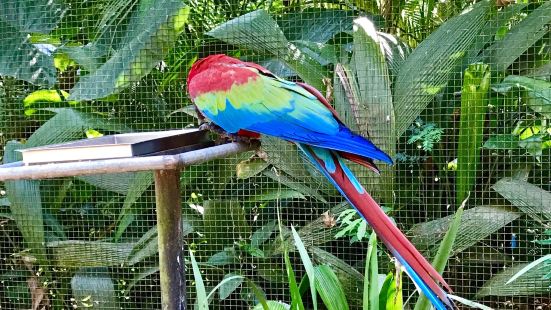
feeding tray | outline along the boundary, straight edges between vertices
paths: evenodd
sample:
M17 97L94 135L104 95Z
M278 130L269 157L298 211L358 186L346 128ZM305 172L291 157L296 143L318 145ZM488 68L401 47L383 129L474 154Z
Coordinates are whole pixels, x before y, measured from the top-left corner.
M149 132L118 134L99 137L58 144L19 150L22 154L22 160L24 164L34 164L105 159L124 158L136 156L144 156L174 154L193 150L206 147L213 144L208 138L208 132L204 130L194 129L184 129L180 130L176 130L156 132Z

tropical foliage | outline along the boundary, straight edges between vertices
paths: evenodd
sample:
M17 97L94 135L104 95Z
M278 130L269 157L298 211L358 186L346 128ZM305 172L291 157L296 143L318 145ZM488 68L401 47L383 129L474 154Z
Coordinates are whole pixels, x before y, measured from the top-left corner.
M324 92L348 126L369 137L397 161L376 177L358 167L353 168L378 201L441 271L459 296L496 307L512 301L529 305L549 303L550 278L548 223L551 219L551 124L551 62L550 41L551 1L416 1L172 0L54 0L48 1L12 0L0 2L0 143L3 163L18 161L19 149L114 133L179 128L197 125L185 88L186 74L194 60L207 54L223 52L262 64L281 77L307 82ZM259 151L187 168L181 175L183 233L189 253L189 298L199 309L233 307L261 309L358 309L427 309L426 301L409 298L414 289L377 243L368 226L318 174L302 160L292 145L266 136ZM105 309L159 309L156 225L151 173L143 172L36 181L11 181L0 184L0 308L55 309L90 307Z

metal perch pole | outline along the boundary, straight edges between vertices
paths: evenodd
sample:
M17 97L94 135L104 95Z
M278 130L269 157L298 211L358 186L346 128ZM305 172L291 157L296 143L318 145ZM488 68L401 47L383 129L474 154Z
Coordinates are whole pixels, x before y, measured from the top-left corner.
M181 220L181 204L179 183L180 169L194 164L198 164L208 161L255 149L259 144L230 143L179 154L171 155L88 161L31 165L27 166L20 162L11 163L0 166L0 181L28 179L41 179L98 174L129 172L155 170L155 183L159 256L160 281L161 285L161 301L163 310L186 310L185 270L183 258L183 246L181 234L182 225Z

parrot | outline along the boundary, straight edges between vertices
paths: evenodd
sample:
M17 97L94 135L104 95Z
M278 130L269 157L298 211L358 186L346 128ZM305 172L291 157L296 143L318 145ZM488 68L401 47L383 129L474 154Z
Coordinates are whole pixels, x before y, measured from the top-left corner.
M305 156L336 188L368 223L415 284L417 288L431 303L436 310L457 309L449 294L453 293L450 287L443 278L421 254L385 213L360 183L346 164L345 160L362 165L378 173L379 169L373 161L377 160L389 164L393 163L391 157L381 150L365 137L355 133L345 125L335 110L319 91L306 83L290 81L277 76L259 64L244 61L222 54L213 54L193 62L187 78L187 89L190 98L203 120L206 118L223 131L231 135L258 138L263 134L283 139L296 144L298 148Z

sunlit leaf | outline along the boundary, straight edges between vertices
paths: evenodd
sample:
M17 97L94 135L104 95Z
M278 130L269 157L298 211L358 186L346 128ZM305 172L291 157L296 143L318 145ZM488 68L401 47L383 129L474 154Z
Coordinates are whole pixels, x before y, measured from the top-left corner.
M548 31L548 23L551 22L551 16L549 13L551 6L551 2L545 2L533 11L524 19L510 30L503 39L496 41L489 49L489 55L487 62L492 64L492 67L499 71L504 71L520 56L530 47L545 35Z
M489 1L481 1L465 12L448 20L422 42L418 46L403 63L397 76L394 91L395 102L394 106L396 115L396 136L401 136L412 123L434 98L435 94L426 92L422 86L423 84L437 86L446 85L454 69L460 58L456 57L450 57L450 55L458 55L473 49L473 44L486 24L486 18L491 6Z
M173 46L178 36L183 30L189 14L189 8L184 6L183 2L175 0L149 1L134 12L124 38L122 40L122 47L115 52L107 61L96 70L80 79L71 91L70 100L88 100L102 98L117 92L138 81L152 70L168 53Z

